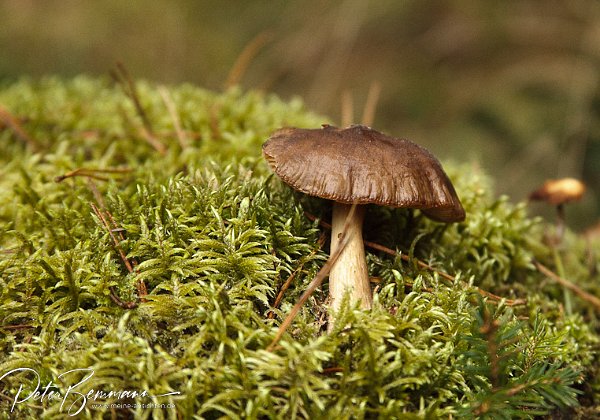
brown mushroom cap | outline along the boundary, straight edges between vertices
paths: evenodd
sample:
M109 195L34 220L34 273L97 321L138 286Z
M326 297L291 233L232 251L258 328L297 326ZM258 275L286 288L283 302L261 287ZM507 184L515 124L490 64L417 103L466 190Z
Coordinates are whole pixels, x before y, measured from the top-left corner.
M263 145L263 154L275 173L285 182L295 189L310 195L349 204L374 204L395 207L407 207L420 209L430 218L444 222L464 221L465 213L452 184L443 170L438 160L425 149L407 140L393 138L361 124L342 129L327 125L320 129L283 128L277 131Z
M579 180L572 178L563 178L559 179L547 180L541 187L530 194L529 198L532 200L546 201L554 205L560 205L572 201L580 200L585 192L585 185Z

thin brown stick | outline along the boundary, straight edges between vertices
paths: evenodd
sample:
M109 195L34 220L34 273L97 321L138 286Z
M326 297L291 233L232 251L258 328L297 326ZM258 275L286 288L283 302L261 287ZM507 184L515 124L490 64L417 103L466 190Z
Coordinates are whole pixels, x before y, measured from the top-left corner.
M259 52L268 42L271 38L270 32L266 31L258 34L246 45L236 60L229 73L225 83L225 88L229 88L239 84L241 79L247 70L252 61Z
M125 240L125 236L123 233L123 229L118 225L113 216L109 211L105 211L113 227L112 233L118 235L119 243ZM145 296L148 294L146 285L143 279L136 281L136 287L138 292L138 296L141 302L146 302ZM130 260L130 265L132 268L132 273L135 272L135 267L137 266L137 262L134 258ZM126 260L129 261L129 259Z
M87 181L88 186L92 192L93 195L96 201L100 207L100 209L105 210L106 208L105 202L103 197L93 180L90 178L88 178Z
M279 307L285 293L291 284L297 274L303 269L304 263L302 263L299 267L294 270L287 279L282 286L272 306L274 308ZM309 258L313 256L317 251L321 249L325 241L325 235L321 235L318 242L319 247L310 253ZM275 312L271 310L268 314L268 319L273 319L275 315Z
M33 336L32 334L28 334L22 341L22 343L26 344L30 344L32 340ZM21 353L25 352L26 348L25 346L21 346L18 351Z
M114 233L104 214L100 211L96 205L92 203L91 205L94 212L100 219L110 236L115 246L129 273L133 273L133 268L127 258L124 252L120 246L120 241L116 238Z
M363 113L361 120L362 124L369 126L372 125L375 117L375 113L377 105L381 91L381 86L379 82L375 81L371 83L368 94Z
M414 257L412 258L405 254L396 252L396 251L382 245L369 241L364 241L365 246L384 252L395 257L399 256L403 261L411 263L414 262L420 267L436 273L441 277L452 282L456 282L456 278L449 274L439 270ZM526 304L526 299L512 299L504 298L482 289L476 286L471 286L476 289L479 294L492 300L497 302L504 301L505 304L509 306L516 306ZM330 230L332 226L328 223L321 220L318 222L324 228ZM318 220L315 216L305 212L305 214L311 221Z
M91 203L91 207L96 215L101 221L104 226L111 237L116 248L118 252L128 271L132 274L133 269L120 245L113 232L106 218L98 208L95 204ZM131 301L124 301L119 297L115 291L113 286L110 286L109 289L110 294L109 295L112 301L119 306L126 309L132 309L138 306L137 302Z
M157 138L152 127L152 125L141 103L137 89L125 66L121 62L117 62L116 66L116 70L112 70L110 73L114 80L120 85L127 97L129 97L135 107L137 115L141 118L143 126L142 129L142 137L156 150L162 155L166 154L166 147Z
M267 348L267 351L273 351L275 347L300 310L302 306L312 294L321 284L341 254L348 242L349 238L346 234L349 223L353 216L356 208L356 204L353 204L346 218L345 224L342 232L338 239L338 246L323 266L317 273L313 279L282 323L279 328L274 339Z
M209 108L209 127L211 134L213 140L218 140L222 139L222 134L219 126L219 122L218 113L220 109L220 104L216 103Z
M32 328L36 328L32 325L24 324L16 324L14 325L0 325L0 329L11 330L27 329Z
M113 77L121 86L125 93L132 101L136 110L148 132L153 133L152 125L142 105L135 85L128 71L122 62L117 62L116 69L113 73Z
M134 273L137 262L133 259L130 261L126 256L119 244L126 239L121 228L117 223L111 213L107 210L102 197L94 183L90 180L90 187L98 203L104 212L104 215L98 208L97 216L102 220L104 225L107 229L113 240L115 247L119 252L120 257L130 273ZM138 280L136 284L137 291L141 302L147 301L144 297L148 294L144 280ZM110 221L111 228L108 224L107 217Z
M99 173L110 174L120 174L129 173L133 170L129 168L86 168L82 167L71 171L59 176L55 177L55 182L61 182L66 179L73 177L82 176L99 180L107 181L109 178L104 176L98 175Z
M352 94L349 90L345 90L342 94L341 101L341 127L347 127L353 123L354 115L354 107Z
M317 288L318 288L329 273L341 253L340 249L344 248L348 242L347 237L340 241L339 249L333 254L332 253L328 260L319 271L309 285L280 326L275 337L271 343L267 348L267 351L273 351L276 345L292 322L295 317L298 313L303 305Z
M582 289L578 286L570 281L559 276L553 272L548 268L534 259L533 263L539 271L550 279L558 283L569 290L573 291L576 294L582 299L593 305L596 309L600 310L600 299L586 291Z
M189 145L189 141L187 137L186 132L182 129L181 122L179 116L177 112L176 106L167 88L161 85L158 89L160 95L171 117L177 138L180 145L183 150Z
M454 282L456 278L444 272L440 271L416 258L412 258L405 254L400 253L400 257L403 261L411 263L414 262L420 267L437 273L439 276L444 278L450 281ZM389 248L379 244L369 241L364 241L365 245L369 247L383 252L393 256L398 256L397 252Z
M40 145L30 136L22 126L18 119L13 116L8 110L1 106L0 107L0 121L14 133L17 138L27 145L33 150L36 151L40 149Z
M508 306L516 306L526 304L526 299L512 299L504 298L482 289L476 286L471 286L476 289L479 294L492 300L497 302L502 301ZM452 282L456 282L456 278L427 264L416 258L412 258L405 254L399 254L401 259L406 262L415 262L420 267L436 273L441 277ZM381 251L393 256L398 256L398 252L379 244L364 240L365 246Z
M302 263L296 270L294 270L284 283L281 288L273 304L273 308L277 308L283 299L284 294L287 290L296 276L301 270L304 267ZM272 309L267 315L268 319L272 319L275 317L275 313Z

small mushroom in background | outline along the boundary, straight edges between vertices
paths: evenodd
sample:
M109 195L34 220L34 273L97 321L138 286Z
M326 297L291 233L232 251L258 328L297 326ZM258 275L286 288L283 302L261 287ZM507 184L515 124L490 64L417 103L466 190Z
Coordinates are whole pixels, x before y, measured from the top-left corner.
M331 254L335 252L352 204L358 204L353 216L349 221L346 233L348 241L329 273L329 284L331 308L334 312L338 311L345 293L349 292L351 305L359 301L362 309L371 309L372 297L362 236L362 227L366 204L420 209L425 215L434 220L447 223L465 220L465 212L452 184L443 170L438 160L425 149L407 140L390 137L366 126L356 125L341 129L325 124L321 129L284 128L277 131L263 144L263 154L272 169L282 180L293 188L304 193L333 201Z
M557 214L557 243L560 243L564 234L565 224L565 218L564 205L569 202L580 200L584 195L586 188L582 182L574 178L563 178L548 180L539 188L532 192L529 196L529 200L536 201L544 201L556 206Z

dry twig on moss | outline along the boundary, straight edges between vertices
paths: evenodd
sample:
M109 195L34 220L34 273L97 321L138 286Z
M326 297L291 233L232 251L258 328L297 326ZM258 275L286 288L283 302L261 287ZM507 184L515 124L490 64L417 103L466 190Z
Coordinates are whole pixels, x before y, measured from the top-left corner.
M39 150L40 148L39 144L30 136L22 126L18 119L13 116L8 110L1 106L0 107L0 122L7 127L14 133L17 138L30 147L35 151Z
M338 245L335 251L331 253L329 258L313 279L285 319L280 326L274 339L267 348L267 351L273 351L275 347L287 329L290 325L302 306L328 275L331 269L343 251L350 239L347 233L349 224L353 217L356 209L356 204L353 204L346 218L343 230L338 238Z
M157 89L171 117L177 138L181 148L183 149L187 148L189 144L189 140L187 135L185 131L183 130L180 118L177 112L177 108L169 91L166 87L161 86Z
M98 174L118 174L116 175L124 174L132 172L132 169L128 168L87 168L81 167L66 173L55 178L55 182L61 182L66 179L73 177L82 176L99 180L106 181L110 178Z
M280 304L283 299L283 295L287 290L296 276L302 269L304 265L304 261L293 271L284 283L281 288L272 306L273 308L277 308ZM314 249L311 253L309 257L312 257L317 251L321 249L325 242L326 236L322 234L318 241L318 248ZM268 314L268 319L274 319L275 313L271 310Z
M133 273L134 271L133 266L127 258L123 250L120 245L120 241L115 237L115 229L108 223L107 217L111 219L112 223L116 225L110 213L106 212L106 216L95 204L91 203L92 209L96 215L98 217L109 234L118 253L129 273ZM133 309L137 307L139 303L132 301L123 301L117 294L114 287L110 286L109 289L111 300L120 307L127 309ZM138 293L146 290L145 285L142 288L138 283ZM116 234L120 234L118 230Z
M363 125L372 126L375 116L375 112L381 91L381 84L378 81L372 82L369 88L367 99L363 110L363 114L361 120Z
M244 48L236 60L229 73L225 85L225 89L230 88L238 84L252 61L258 53L268 42L271 38L271 34L265 31L260 33L251 40Z
M576 294L582 299L593 305L597 310L600 310L600 299L582 289L578 286L568 280L563 278L559 276L553 272L548 268L534 259L533 263L540 273L544 274L545 276L559 284L567 289L572 291Z
M136 112L141 119L143 125L142 130L142 137L157 151L162 155L166 154L166 146L160 142L156 136L149 118L141 103L136 87L126 68L122 63L118 62L116 66L116 70L112 70L110 73L113 78L121 87L126 96L130 98L136 110Z
M436 273L441 277L451 282L456 282L456 278L449 274L439 270L412 256L412 258L405 254L397 252L387 247L370 241L365 240L364 243L367 247L381 251L395 257L399 257L406 262L415 262L420 267ZM514 306L523 305L526 303L526 299L510 299L499 296L475 286L473 286L479 294L492 300L493 301L498 302L502 301L509 306ZM326 229L330 230L332 225L319 219L319 225ZM305 211L305 215L311 220L314 221L318 219L317 217Z

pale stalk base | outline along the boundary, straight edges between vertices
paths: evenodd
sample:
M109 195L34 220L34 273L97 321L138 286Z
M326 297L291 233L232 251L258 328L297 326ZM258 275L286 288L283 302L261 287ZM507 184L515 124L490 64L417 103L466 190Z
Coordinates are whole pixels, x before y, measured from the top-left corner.
M360 300L361 309L370 309L372 305L372 297L362 235L362 227L365 210L364 206L358 205L350 222L346 234L348 238L348 242L330 271L329 275L330 309L331 313L338 312L345 294L349 293L349 304L353 305ZM334 203L333 208L331 244L331 254L334 253L339 243L339 239L344 229L345 222L352 205ZM329 322L329 331L333 325L333 318L330 313Z

